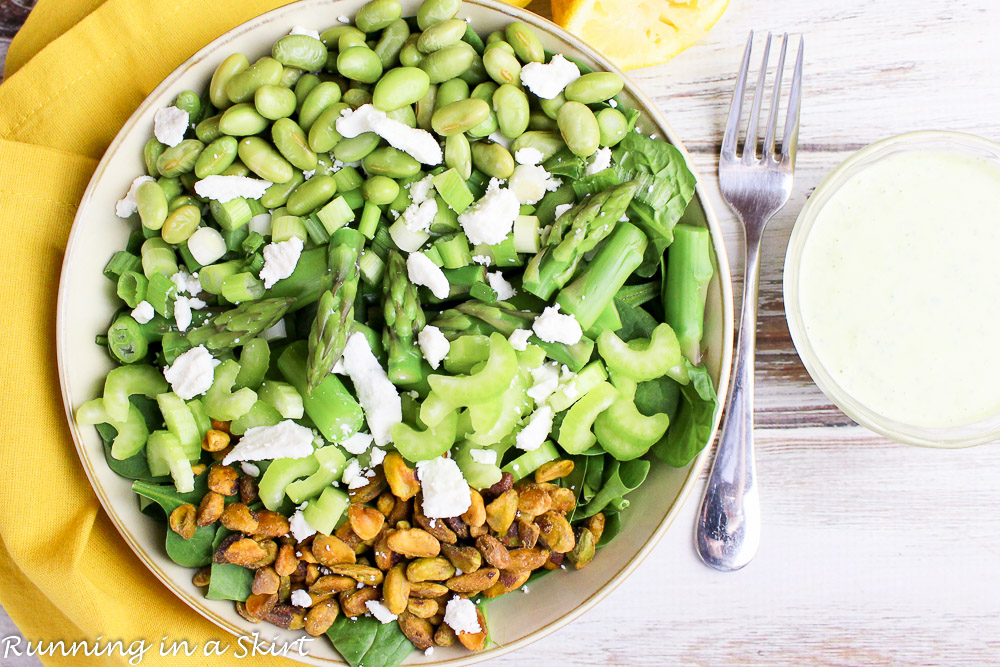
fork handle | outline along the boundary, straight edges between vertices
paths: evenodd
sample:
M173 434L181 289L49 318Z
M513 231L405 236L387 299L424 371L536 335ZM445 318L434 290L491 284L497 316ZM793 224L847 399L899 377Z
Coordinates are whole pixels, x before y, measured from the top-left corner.
M697 548L700 556L707 565L721 571L735 571L745 566L755 556L760 540L760 509L754 451L754 369L758 291L762 225L748 224L747 228L744 295L734 371L730 386L726 416L721 432L715 458L699 513L697 528Z

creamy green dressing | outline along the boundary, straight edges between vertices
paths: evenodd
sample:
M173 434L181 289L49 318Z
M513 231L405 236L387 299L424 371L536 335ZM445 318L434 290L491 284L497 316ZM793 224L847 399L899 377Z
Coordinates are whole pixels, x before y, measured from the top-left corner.
M885 417L911 426L942 427L973 423L1000 412L1000 166L996 162L948 151L914 151L894 154L859 171L833 195L818 214L803 248L799 289L803 324L816 355L835 381L856 400Z

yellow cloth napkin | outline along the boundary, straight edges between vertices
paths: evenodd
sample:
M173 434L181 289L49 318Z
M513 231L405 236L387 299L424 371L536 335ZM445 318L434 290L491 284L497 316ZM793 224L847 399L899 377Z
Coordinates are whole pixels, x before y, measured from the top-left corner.
M0 469L0 602L30 641L121 639L127 644L144 639L152 645L141 665L234 665L235 639L190 609L155 579L126 545L100 507L81 468L65 420L55 361L55 309L60 267L70 227L84 189L106 147L138 104L167 74L199 48L232 27L286 2L275 0L41 0L8 52L7 79L0 87L0 371L0 432L5 452ZM159 657L159 642L164 635L200 646L213 639L234 645L227 657ZM41 657L46 665L125 665L129 662L118 654L111 657ZM246 664L273 665L290 664L283 658L255 658ZM5 645L0 641L0 664L11 664L16 654L4 655Z

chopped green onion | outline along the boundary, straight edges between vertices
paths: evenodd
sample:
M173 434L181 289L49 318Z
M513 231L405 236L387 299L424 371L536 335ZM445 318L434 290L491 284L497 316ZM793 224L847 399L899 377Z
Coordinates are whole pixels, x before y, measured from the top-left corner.
M227 250L231 252L238 252L242 249L242 245L249 235L249 228L245 225L232 230L223 230L222 235L226 245Z
M272 227L272 241L276 243L288 240L293 237L297 237L304 242L308 240L308 233L305 225L299 216L289 215L285 214L278 217L273 218Z
M324 226L329 234L333 234L338 229L354 219L354 213L351 206L343 195L337 197L327 204L316 213L317 216Z
M235 304L259 299L264 295L265 291L263 282L258 279L250 272L239 272L224 279L222 284L221 295L228 301Z
M124 313L115 318L107 333L107 340L109 349L114 357L123 363L128 364L140 361L145 357L148 351L148 341L143 335L141 327L130 315Z
M465 211L474 200L473 195L465 181L455 168L451 168L434 177L432 181L442 200L454 211L459 214Z
M217 224L225 231L232 231L247 224L253 216L251 209L246 200L240 196L224 203L214 200L210 202L210 211Z
M104 269L104 274L108 279L117 281L122 274L129 271L136 271L140 269L142 263L139 257L129 252L123 251L117 251L111 258Z
M381 215L381 211L378 205L371 202L366 202L363 209L358 228L361 233L369 240L373 239L379 223Z
M538 216L530 215L520 215L515 220L513 230L513 243L516 252L533 254L538 252L540 248L540 229Z
M356 210L364 207L365 201L360 187L352 190L343 192L340 195L352 210Z
M402 216L389 227L389 233L397 248L405 252L413 252L419 250L430 237L430 233L419 231L412 231L406 225Z
M434 242L434 246L440 255L443 267L449 269L454 269L466 266L472 263L472 253L466 235L460 232L455 234L444 236L438 239Z
M130 308L134 308L145 299L148 283L148 281L144 275L133 270L129 270L124 272L119 276L116 290L118 295Z
M233 260L225 262L203 267L199 273L199 279L202 285L203 290L212 294L221 294L223 281L227 278L237 273L241 270L243 263L239 260Z
M361 256L359 260L359 268L362 280L370 286L376 287L381 285L385 268L385 264L374 251L366 251Z
M261 248L265 243L264 237L256 231L251 231L243 241L241 245L241 250L248 255L252 254Z
M337 185L337 191L342 193L354 190L360 188L363 182L363 179L355 167L345 166L332 175Z
M309 238L315 245L322 245L329 242L330 236L325 227L315 214L311 214L302 218L303 223Z
M148 301L156 313L168 319L173 317L173 302L177 294L177 290L176 286L167 276L162 273L154 273L149 280L146 293L146 301Z

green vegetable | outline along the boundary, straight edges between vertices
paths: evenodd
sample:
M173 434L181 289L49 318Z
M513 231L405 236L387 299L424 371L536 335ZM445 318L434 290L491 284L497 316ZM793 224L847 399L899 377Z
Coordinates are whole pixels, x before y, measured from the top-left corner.
M413 646L402 632L397 622L383 624L373 617L363 616L352 619L340 614L326 634L337 650L351 667L397 667L413 651Z
M331 442L341 442L358 432L362 424L364 416L361 406L336 375L330 374L311 392L307 391L305 375L306 371L307 345L305 341L298 341L288 346L280 356L277 363L278 368L287 381L295 387L303 399L305 413L324 437Z
M687 370L690 378L690 384L680 387L681 403L671 427L663 438L653 446L653 452L660 460L674 467L683 467L689 464L708 443L714 425L718 402L711 378L704 367L689 366Z
M345 455L337 446L327 446L317 449L314 454L315 459L318 464L318 469L308 477L288 484L284 492L294 503L299 504L318 495L335 481L340 479L346 466L347 460Z
M617 459L621 461L631 460L643 455L657 442L662 438L670 423L669 417L664 414L646 416L640 413L634 401L636 382L617 377L613 381L619 395L610 406L598 416L594 423L594 432L601 447Z
M419 431L404 423L400 422L392 426L392 439L395 447L403 457L411 461L429 460L442 455L450 449L455 442L458 419L458 412L452 409L441 421L423 431Z
M663 301L666 321L676 333L682 353L693 364L700 364L703 327L708 286L714 274L711 253L711 239L709 231L705 228L682 224L674 227L674 240L669 249L666 276L663 287Z
M281 458L271 461L258 483L259 496L265 507L270 510L277 510L281 505L288 486L300 478L311 476L318 471L320 465L314 453L306 457L296 459L288 458Z
M185 540L172 530L166 530L166 551L171 560L184 567L201 567L211 562L213 553L213 543L216 531L216 525L198 528L191 539ZM191 489L185 492L181 492L169 485L162 485L143 480L136 480L132 486L133 492L156 503L168 517L174 509L184 504L198 505L201 499L207 492L207 474L203 473L194 479Z
M533 451L526 452L502 468L502 472L511 473L515 481L519 481L532 473L545 463L560 458L560 453L550 440L546 440L539 448Z
M246 387L232 391L240 369L239 364L232 360L228 360L215 367L213 384L206 393L204 403L209 416L214 419L225 421L233 420L248 412L257 400L257 393Z
M78 424L106 424L114 429L116 433L113 439L110 452L113 458L119 460L125 460L138 454L145 445L149 433L144 416L135 405L130 404L127 415L127 419L122 421L112 421L107 413L103 399L97 398L83 404L76 411L75 417Z
M251 595L254 576L254 570L237 565L227 563L223 564L217 563L213 560L211 564L210 579L206 597L211 600L230 600L243 602ZM219 527L212 543L212 553L216 551L221 543L231 532L224 527Z
M433 391L452 406L466 406L484 402L500 394L506 389L518 370L516 354L505 336L494 332L490 337L490 352L485 366L479 371L467 376L431 375L428 379Z
M112 369L108 374L104 386L103 403L109 419L113 422L124 422L128 420L130 407L129 397L138 394L151 398L168 391L169 387L161 372L156 367L145 365L133 364Z
M644 482L650 467L649 461L640 459L621 462L611 459L604 471L604 478L601 488L583 508L577 508L573 517L574 521L587 518L605 509L611 502L623 497L640 486ZM627 506L627 501L619 506L619 510Z
M224 350L248 341L260 333L276 324L284 316L295 300L291 298L269 298L248 302L215 316L210 322L190 332L187 337L193 346L203 345L211 351Z
M422 330L426 322L416 287L410 281L407 274L406 263L401 254L395 251L390 251L386 264L386 271L383 280L383 298L382 303L386 326L383 333L383 343L388 353L388 376L394 383L403 385L412 384L420 380L422 376L421 366L422 356L415 343L417 334Z
M634 338L627 343L621 340L615 332L605 331L598 339L598 349L609 370L621 374L638 382L652 380L665 374L673 368L681 364L683 359L676 336L668 324L662 323L656 326L650 339Z
M348 494L338 488L328 487L322 491L318 499L313 500L303 511L303 516L309 525L320 533L329 535L333 533L350 502Z
M596 441L595 435L591 432L591 428L600 413L610 407L618 395L616 390L610 383L602 382L589 391L574 404L567 412L560 427L557 441L560 446L570 454L581 454L594 445Z

